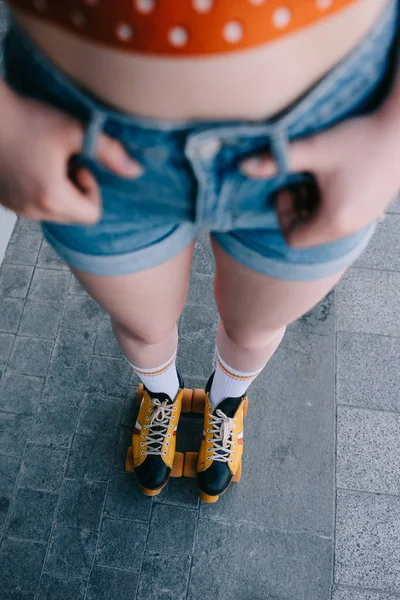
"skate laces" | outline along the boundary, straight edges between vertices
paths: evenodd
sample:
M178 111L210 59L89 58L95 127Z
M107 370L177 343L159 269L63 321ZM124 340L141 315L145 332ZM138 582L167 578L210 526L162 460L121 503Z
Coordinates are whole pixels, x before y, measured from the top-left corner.
M211 433L213 445L209 459L215 460L221 462L230 462L230 455L234 453L231 447L233 442L232 441L231 436L235 423L235 419L227 416L219 409L216 410L216 415L210 413L210 420L207 422L212 425L212 429L208 429L207 432Z
M155 408L149 425L148 426L148 433L145 437L147 444L147 449L144 453L148 455L161 455L164 453L161 450L164 439L167 434L169 423L175 404L168 404L168 400L161 401L157 398L151 398L151 403Z

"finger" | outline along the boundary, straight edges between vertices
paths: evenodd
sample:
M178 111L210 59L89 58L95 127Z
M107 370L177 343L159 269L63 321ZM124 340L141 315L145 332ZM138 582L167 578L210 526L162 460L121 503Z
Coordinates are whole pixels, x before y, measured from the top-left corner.
M251 157L243 161L240 165L240 171L245 175L252 178L257 179L267 179L276 176L278 172L278 168L272 156L267 154L260 154L260 155Z
M294 225L298 219L298 215L295 206L294 199L291 193L287 191L283 191L279 193L276 203L276 210L280 226L282 233L286 236L291 231Z
M135 160L130 157L125 150L120 142L104 135L102 135L99 140L97 150L97 156L106 167L118 174L124 177L131 178L139 178L143 173L143 167Z
M101 216L101 202L100 193L96 181L92 175L84 169L79 169L76 173L76 178L79 186L86 191L83 193L73 184L68 180L58 187L57 192L57 198L54 199L54 205L56 209L56 214L52 214L50 220L58 222L68 223L91 224L98 222Z
M311 215L304 221L300 220L296 221L286 235L286 239L289 245L295 248L304 248L328 243L339 239L340 235L334 233L330 225L319 211L318 213Z

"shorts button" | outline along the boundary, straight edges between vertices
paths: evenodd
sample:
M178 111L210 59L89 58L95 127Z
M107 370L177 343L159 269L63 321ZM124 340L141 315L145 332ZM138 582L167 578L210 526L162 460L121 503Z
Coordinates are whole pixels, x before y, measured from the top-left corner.
M198 154L201 158L206 160L214 158L221 148L222 144L220 140L216 137L211 137L199 143L198 150Z

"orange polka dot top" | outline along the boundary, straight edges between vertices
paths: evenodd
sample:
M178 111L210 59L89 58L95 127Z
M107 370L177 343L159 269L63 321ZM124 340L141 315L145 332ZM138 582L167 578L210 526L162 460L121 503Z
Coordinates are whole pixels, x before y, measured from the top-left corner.
M86 38L130 52L158 55L187 56L200 56L246 49L262 45L317 22L343 9L358 0L10 0L10 4Z

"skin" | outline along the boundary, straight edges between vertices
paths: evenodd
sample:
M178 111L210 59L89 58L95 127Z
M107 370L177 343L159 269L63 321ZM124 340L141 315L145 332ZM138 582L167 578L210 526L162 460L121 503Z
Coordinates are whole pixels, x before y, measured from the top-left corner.
M304 247L338 239L360 229L380 216L399 188L400 132L400 84L397 84L389 101L373 116L353 120L306 141L292 145L290 157L292 170L313 171L322 194L319 210L305 218L299 218L290 195L283 193L277 203L278 215L289 245ZM29 218L66 222L96 223L100 215L99 191L92 176L82 169L79 176L86 193L78 192L67 178L67 161L80 147L83 135L80 126L58 112L34 102L18 98L0 82L0 198L4 205ZM284 282L259 275L238 264L214 243L216 262L216 298L221 318L218 341L221 357L234 368L243 371L256 371L272 356L283 335L285 326L315 305L336 283L341 274L316 282ZM176 323L186 298L192 249L191 245L181 255L153 269L124 277L98 277L75 271L76 275L92 296L110 313L117 338L129 360L141 368L151 368L168 360L176 344ZM307 37L304 32L265 48L262 58L266 84L257 78L265 116L282 108L311 84L355 44L360 37L359 22L366 28L379 2L366 0L355 5L366 10L361 13L346 11L341 15L340 42L333 46L339 49L335 57L322 51L316 53L312 34L321 29L312 28ZM152 94L148 101L146 116L163 116L167 118L182 118L195 115L220 117L221 107L213 93L198 107L195 93L167 94ZM141 166L129 160L120 144L103 136L98 148L98 156L107 166L122 176L135 177L141 172ZM227 114L261 119L260 108L247 86L241 85L247 94L232 95L226 102ZM241 167L250 178L269 178L276 168L268 155L244 162ZM143 89L138 96L132 95L137 114L145 107L146 72L155 72L159 65L147 59L139 65L132 59L132 67L144 75ZM246 59L238 58L236 77L242 85L251 67L251 51ZM278 68L284 58L297 68L289 88L287 71ZM326 39L333 38L337 21L333 19L322 28ZM165 71L172 77L182 77L181 65L176 64L176 71L164 63ZM185 89L195 91L199 70ZM121 99L115 99L114 104L122 106L127 99L121 86ZM105 57L95 51L86 62ZM160 86L168 86L168 78L161 78ZM270 85L271 81L282 82L282 88ZM79 50L79 43L74 41L75 53ZM57 56L59 65L63 63L63 56ZM119 69L126 74L122 60ZM47 45L45 35L41 46ZM91 86L96 92L96 81ZM35 152L26 152L34 146Z

